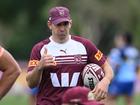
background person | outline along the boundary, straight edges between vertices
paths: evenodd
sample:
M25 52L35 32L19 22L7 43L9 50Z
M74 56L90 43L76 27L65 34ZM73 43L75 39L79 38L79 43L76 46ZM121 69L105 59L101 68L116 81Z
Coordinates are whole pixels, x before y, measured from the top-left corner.
M36 96L38 92L38 87L37 87L30 89L29 100L29 105L36 105Z
M140 95L140 59L138 64L136 74L137 72L136 80L134 88L134 91L136 96L139 95Z
M136 47L133 46L132 41L133 40L132 37L131 33L125 32L127 33L122 33L117 35L114 40L115 42L115 48L112 49L109 55L109 59L111 64L114 71L115 76L110 86L109 91L111 102L111 104L109 105L113 105L117 103L117 101L118 97L122 96L126 99L125 100L126 105L133 105L133 96L134 86L136 79L136 71L138 59L139 53Z

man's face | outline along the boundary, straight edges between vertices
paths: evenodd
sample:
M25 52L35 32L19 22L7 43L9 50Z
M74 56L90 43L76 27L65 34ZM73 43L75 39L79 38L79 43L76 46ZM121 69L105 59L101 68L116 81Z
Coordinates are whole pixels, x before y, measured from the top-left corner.
M117 48L123 48L125 46L125 42L123 36L122 35L118 35L117 37L116 35L114 42L115 40L115 44Z
M56 25L55 25L51 23L50 23L49 27L52 31L52 34L59 37L63 37L61 38L68 36L69 34L69 33L71 26L71 22L69 22L65 21L67 22L62 22Z

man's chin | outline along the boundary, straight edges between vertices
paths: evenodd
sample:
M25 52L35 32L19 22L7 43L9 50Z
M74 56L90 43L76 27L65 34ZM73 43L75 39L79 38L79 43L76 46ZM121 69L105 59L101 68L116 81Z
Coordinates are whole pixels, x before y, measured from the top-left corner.
M58 34L63 37L64 35L64 37L68 35L65 34Z

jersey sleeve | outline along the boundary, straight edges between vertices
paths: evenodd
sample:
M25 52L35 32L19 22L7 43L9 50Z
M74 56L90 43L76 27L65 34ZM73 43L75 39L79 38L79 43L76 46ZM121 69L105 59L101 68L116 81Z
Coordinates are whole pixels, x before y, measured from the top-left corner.
M98 66L102 66L105 62L107 57L95 46L92 42L88 40L86 43L87 52L88 56L88 63L94 63L100 65Z
M30 58L28 64L28 71L34 70L33 69L36 65L37 67L37 65L41 58L40 49L38 45L35 45L32 49L30 56Z

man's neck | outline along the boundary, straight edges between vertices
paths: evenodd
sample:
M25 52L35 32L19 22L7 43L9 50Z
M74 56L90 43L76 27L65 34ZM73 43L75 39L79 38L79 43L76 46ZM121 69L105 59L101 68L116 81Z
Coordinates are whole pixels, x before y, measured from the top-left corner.
M54 36L52 35L51 37L54 42L59 43L63 43L67 42L70 38L70 35L69 35L65 37L60 37Z

